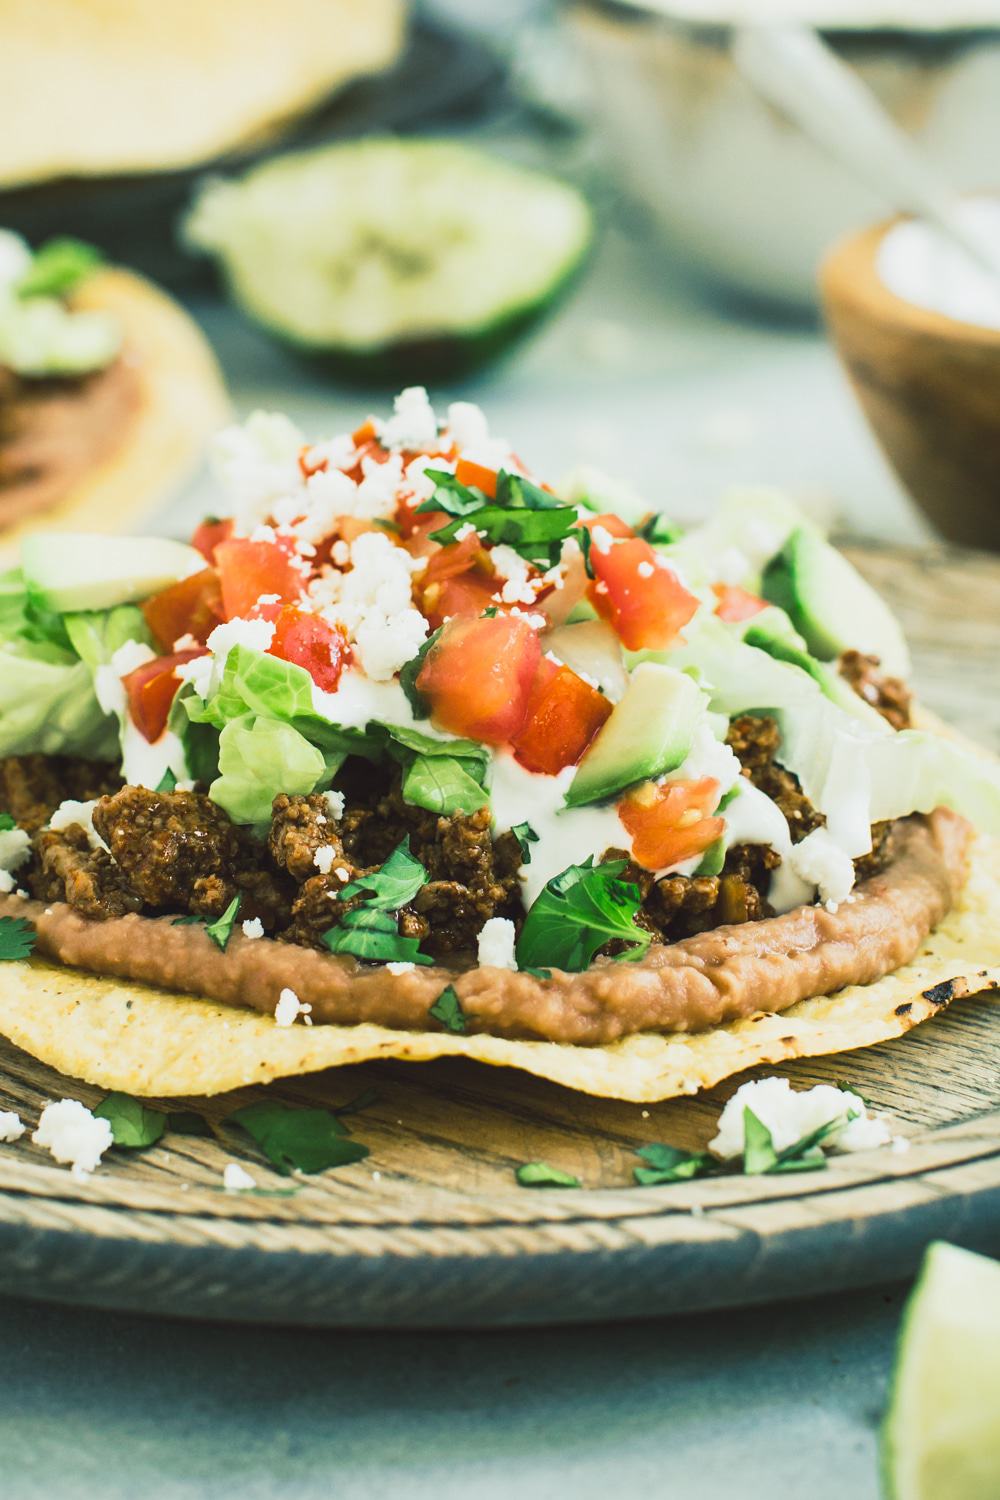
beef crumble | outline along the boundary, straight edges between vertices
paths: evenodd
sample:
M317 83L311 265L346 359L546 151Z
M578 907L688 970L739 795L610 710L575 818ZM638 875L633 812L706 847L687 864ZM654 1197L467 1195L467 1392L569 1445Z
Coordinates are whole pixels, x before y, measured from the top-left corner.
M838 671L859 696L879 712L896 731L911 727L912 694L903 679L881 673L880 657L851 650L842 654L838 663Z
M10 814L19 826L32 833L48 822L52 814L64 800L90 801L113 792L122 786L122 779L113 765L73 757L36 754L0 758L0 809Z

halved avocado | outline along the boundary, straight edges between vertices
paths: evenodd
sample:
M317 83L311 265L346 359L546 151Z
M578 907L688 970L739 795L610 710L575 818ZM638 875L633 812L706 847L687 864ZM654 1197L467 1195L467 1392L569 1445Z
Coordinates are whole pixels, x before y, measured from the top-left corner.
M35 535L27 537L22 546L22 565L25 582L47 608L58 613L107 609L141 600L204 568L204 557L191 546L167 538L130 536L113 537L84 533L63 533L52 536Z
M197 200L184 230L189 245L217 256L236 302L277 336L357 377L425 382L466 373L502 352L550 310L583 262L592 240L592 218L585 200L572 186L453 141L369 139L274 158L237 181L209 183Z
M633 670L627 691L603 725L584 756L566 796L566 805L571 807L609 799L633 784L660 776L680 765L690 753L696 730L706 713L706 699L692 678L673 668L653 662L642 662Z

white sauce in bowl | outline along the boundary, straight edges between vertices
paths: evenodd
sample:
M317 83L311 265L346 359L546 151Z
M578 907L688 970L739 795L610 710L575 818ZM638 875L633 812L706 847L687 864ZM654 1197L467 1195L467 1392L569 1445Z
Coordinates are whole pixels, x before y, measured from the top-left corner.
M876 263L879 277L888 290L901 299L928 310L983 328L1000 330L1000 272L993 278L929 224L919 220L906 220L887 232L879 248ZM1000 198L967 198L958 207L958 217L996 246L996 261L1000 268Z

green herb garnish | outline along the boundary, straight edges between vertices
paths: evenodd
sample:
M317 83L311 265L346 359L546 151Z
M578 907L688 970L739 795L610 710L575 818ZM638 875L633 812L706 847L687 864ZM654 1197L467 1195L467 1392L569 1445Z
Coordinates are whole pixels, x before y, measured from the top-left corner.
M339 894L341 900L363 895L367 907L387 911L398 911L412 899L429 878L426 869L411 853L408 834L389 856L380 869L370 874L361 876L343 887Z
M529 822L523 822L512 827L510 831L517 841L520 851L522 863L526 865L530 864L531 857L530 844L539 841L538 835Z
M448 985L429 1009L429 1015L441 1023L447 1031L456 1034L467 1034L467 1018L453 985Z
M92 1111L96 1117L106 1119L111 1127L114 1145L129 1150L143 1150L155 1145L161 1138L168 1125L168 1115L164 1112L150 1107L140 1100L122 1092L112 1092Z
M164 772L160 780L155 789L156 793L169 793L175 791L177 784L177 777L169 767Z
M445 756L431 756L417 755L404 775L401 787L403 799L407 803L441 815L472 814L489 803L488 795L480 783L469 773L467 762Z
M675 525L662 513L653 512L636 529L636 535L655 545L668 545L678 540L682 535L681 529Z
M11 814L4 812L0 814L0 832L12 830L17 827L16 821Z
M18 281L15 290L19 297L43 296L64 297L89 276L103 258L95 247L70 237L59 237L48 241L34 255L31 264Z
M399 682L416 718L425 719L429 717L429 705L427 700L417 687L416 682L427 655L440 636L443 627L438 627L424 642L415 656L400 669Z
M616 959L635 962L647 951L653 935L636 925L635 918L641 906L641 894L636 886L617 879L626 868L626 860L614 861L595 866L592 858L581 865L575 865L550 880L530 908L517 943L518 968L527 969L547 963L571 972L580 972L589 966L597 952L611 940L626 945Z
M28 958L34 949L37 939L36 931L30 922L23 918L0 917L0 961L14 961Z
M535 1161L518 1166L514 1172L518 1184L527 1188L553 1187L560 1188L581 1188L581 1181L571 1174L541 1161Z
M744 1139L743 1170L746 1175L776 1174L783 1172L823 1169L828 1165L820 1144L845 1123L841 1117L836 1117L801 1138L779 1152L775 1149L770 1129L745 1105L744 1110ZM850 1112L846 1119L856 1118L856 1112Z
M399 934L396 915L380 909L363 906L344 913L338 924L324 933L322 939L331 953L350 955L367 962L410 962L420 965L430 965L434 960L420 951L418 939Z
M168 1130L174 1133L195 1137L211 1138L213 1133L206 1119L195 1111L170 1111L167 1116L167 1124Z
M717 1170L717 1165L708 1152L690 1152L669 1145L654 1144L640 1149L636 1153L647 1165L635 1168L633 1175L638 1185L649 1186L688 1180Z
M451 518L447 525L430 533L431 539L445 545L451 543L463 526L470 523L492 543L509 545L528 561L550 567L558 561L562 541L575 530L578 518L575 506L566 505L522 476L502 470L498 474L495 500L490 500L479 489L460 484L453 475L427 470L429 476L438 482L434 495L417 508L418 513L444 512Z
M238 893L227 907L223 914L213 922L206 925L206 932L209 937L221 950L225 951L232 933L241 906L242 896Z
M525 968L520 968L519 971L529 974L543 981L549 981L552 977L552 973L551 969L542 967L529 967Z
M274 1102L266 1101L248 1106L227 1117L226 1123L236 1125L250 1136L268 1159L282 1175L289 1175L294 1170L313 1173L359 1161L369 1154L368 1148L352 1139L344 1125L329 1110L297 1108Z

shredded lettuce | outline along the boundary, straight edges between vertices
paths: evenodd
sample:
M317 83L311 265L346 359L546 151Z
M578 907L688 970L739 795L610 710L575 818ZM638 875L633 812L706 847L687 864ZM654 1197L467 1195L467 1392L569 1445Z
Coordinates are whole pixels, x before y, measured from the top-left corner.
M95 672L98 667L108 664L115 652L131 640L147 646L155 652L157 647L141 610L136 605L122 605L108 610L66 614L62 619L69 641L79 657Z
M307 795L328 779L327 763L322 753L289 724L272 719L248 716L228 722L221 732L218 748L219 775L211 785L208 796L236 822L244 824L263 824L270 820L273 797L279 792L295 795Z

